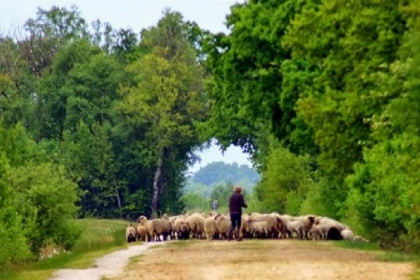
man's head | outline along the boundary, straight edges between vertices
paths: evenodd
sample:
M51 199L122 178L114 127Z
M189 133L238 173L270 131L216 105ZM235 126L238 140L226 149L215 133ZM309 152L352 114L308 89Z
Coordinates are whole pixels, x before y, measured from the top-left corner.
M234 188L234 192L241 193L242 191L242 187L238 186L235 186Z

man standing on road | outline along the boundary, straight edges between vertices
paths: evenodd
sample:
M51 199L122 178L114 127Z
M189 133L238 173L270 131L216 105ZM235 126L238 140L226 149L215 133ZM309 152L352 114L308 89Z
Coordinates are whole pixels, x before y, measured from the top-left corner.
M233 194L230 197L229 202L229 206L231 223L231 227L229 231L228 241L232 241L233 232L236 227L238 228L238 233L237 240L241 242L242 238L239 234L241 225L242 207L243 207L247 208L247 204L245 202L244 197L242 194L242 188L238 186L236 186L235 185Z
M214 199L212 203L212 208L213 212L216 212L218 208L218 200L216 199Z

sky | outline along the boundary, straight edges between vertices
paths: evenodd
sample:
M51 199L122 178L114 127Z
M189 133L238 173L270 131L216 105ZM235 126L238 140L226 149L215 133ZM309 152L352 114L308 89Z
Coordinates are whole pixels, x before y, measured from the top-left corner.
M12 33L22 26L27 19L36 17L38 7L45 10L49 10L53 6L64 7L68 9L73 5L77 7L80 14L89 24L99 18L103 22L109 22L114 29L126 28L130 28L136 32L140 32L142 29L157 25L158 20L162 17L162 12L167 8L179 12L184 16L184 20L195 21L200 27L208 30L214 33L221 32L228 32L225 24L226 20L226 16L230 11L230 7L237 2L244 2L244 0L72 0L0 0L0 33L5 34ZM247 154L242 153L241 149L238 147L231 146L222 154L219 147L213 143L210 148L198 153L202 160L190 168L189 172L194 172L212 162L221 161L228 163L233 163L252 165Z

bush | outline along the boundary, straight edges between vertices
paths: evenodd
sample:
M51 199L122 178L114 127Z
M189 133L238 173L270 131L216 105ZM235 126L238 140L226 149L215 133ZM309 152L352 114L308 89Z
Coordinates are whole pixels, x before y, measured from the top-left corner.
M257 185L255 190L258 197L261 202L261 207L268 212L274 211L282 213L286 212L293 215L299 214L301 205L307 196L307 191L314 186L312 175L310 171L310 160L309 156L297 156L279 145L273 144L271 148L266 170L262 172L262 181Z

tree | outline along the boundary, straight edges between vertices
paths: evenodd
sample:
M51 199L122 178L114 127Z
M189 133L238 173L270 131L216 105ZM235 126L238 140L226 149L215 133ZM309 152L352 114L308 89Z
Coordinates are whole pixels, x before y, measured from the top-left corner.
M73 245L78 235L77 230L70 228L69 224L77 209L75 204L78 199L75 183L69 180L63 166L52 163L45 150L31 139L20 124L6 128L0 121L0 136L2 140L0 144L0 192L2 196L0 204L0 223L3 227L0 231L0 241L9 242L5 249L0 255L0 262L2 266L16 260L26 260L32 257L38 258L40 249L49 241L55 241L59 245L69 248Z
M301 206L306 198L307 191L314 186L314 178L312 178L309 156L297 156L277 143L273 139L269 160L266 171L262 175L261 181L257 186L255 190L260 201L262 202L263 210L269 212L273 211L295 215L300 214Z
M390 64L395 60L406 23L405 18L399 10L400 1L392 1L384 5L380 2L370 1L356 1L349 3L341 1L332 1L315 6L309 2L300 13L296 15L283 39L283 46L293 54L290 63L307 65L302 69L296 68L294 75L304 75L308 78L303 85L297 105L297 113L313 131L313 138L320 151L318 159L321 169L329 178L333 185L341 186L344 178L351 173L353 164L362 160L362 148L372 146L370 118L382 112L383 108L393 96L384 94L377 90L380 77L390 71ZM340 200L345 197L345 190L341 190Z
M155 168L153 182L152 214L156 216L161 208L160 202L164 186L170 185L170 181L165 181L164 171L165 161L177 160L177 147L185 146L191 148L199 143L198 135L193 122L204 118L205 112L202 106L202 69L196 62L195 53L189 44L186 35L186 26L182 21L180 14L167 11L159 22L157 27L142 31L142 41L140 58L127 67L127 71L134 77L134 82L122 87L123 101L119 104L119 108L132 124L137 127L141 127L145 134L139 144L149 151L147 155L148 164ZM185 157L187 150L184 154L184 169L186 161Z
M420 42L420 25L418 8L419 2L414 0L410 6L402 10L409 16L409 29L404 36L404 40L399 51L399 58L390 67L390 72L381 76L378 82L378 91L388 95L395 96L384 108L383 112L372 118L372 137L376 140L376 144L363 152L363 162L355 166L355 173L347 178L346 182L350 189L346 202L345 209L349 222L360 232L373 239L377 240L384 246L398 247L405 250L416 252L420 249L420 231L419 208L420 202L418 194L420 187L419 167L420 143L419 131L420 125L420 89L419 78L420 52L418 47Z
M205 45L208 57L205 63L212 75L208 82L207 89L211 107L211 115L206 128L209 135L216 137L223 147L227 147L232 144L241 146L245 151L250 152L259 163L263 165L269 149L266 139L270 133L274 135L288 146L295 148L298 144L292 145L292 139L291 134L296 126L302 126L306 130L305 123L296 121L295 104L299 95L298 91L289 89L286 93L282 93L282 81L287 72L282 70L282 63L290 57L290 51L282 46L283 36L295 14L299 12L306 1L249 1L244 4L237 4L231 8L231 13L227 18L227 25L231 31L229 35L221 34L205 37ZM296 147L295 152L301 152Z
M21 40L20 44L22 48L22 53L29 66L31 71L37 76L41 76L44 69L50 65L56 52L60 50L66 43L73 39L88 38L87 25L85 19L81 18L76 6L72 6L70 10L54 6L49 10L45 10L38 8L37 19L28 19L25 23L25 30L29 33L28 37Z

